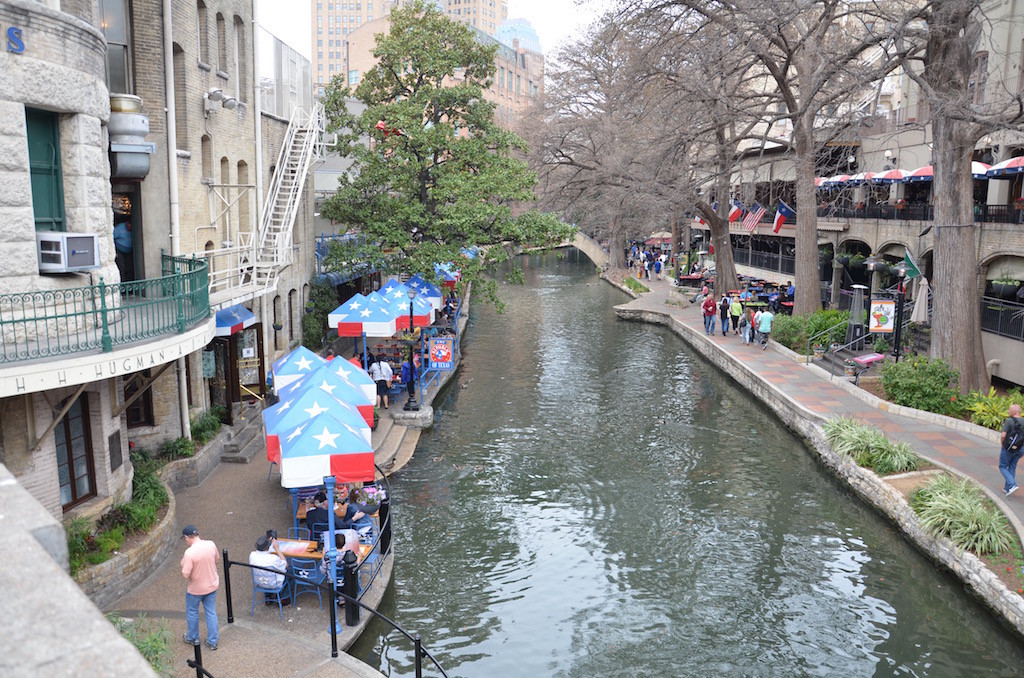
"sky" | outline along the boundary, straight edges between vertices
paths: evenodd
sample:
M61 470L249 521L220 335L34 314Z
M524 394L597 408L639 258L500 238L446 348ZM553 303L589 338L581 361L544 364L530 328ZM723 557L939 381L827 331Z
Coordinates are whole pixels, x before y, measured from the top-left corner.
M562 44L582 35L588 23L597 17L601 8L609 4L607 0L584 0L581 4L571 0L509 0L509 18L524 18L530 21L540 38L542 47L546 55ZM310 59L310 27L311 5L308 0L257 0L258 21L265 28L306 57Z

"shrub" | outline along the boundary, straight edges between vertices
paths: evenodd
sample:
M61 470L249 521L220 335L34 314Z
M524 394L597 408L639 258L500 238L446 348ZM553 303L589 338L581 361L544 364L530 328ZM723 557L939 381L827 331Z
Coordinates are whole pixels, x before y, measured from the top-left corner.
M92 525L87 519L79 517L71 520L66 526L66 531L68 543L70 570L71 575L74 576L84 564L92 536Z
M1004 396L996 394L995 389L991 387L988 395L982 395L977 392L971 393L965 405L966 409L971 412L971 422L991 429L999 430L1008 413L1009 406L1015 403L1024 406L1024 397L1019 390L1014 390Z
M191 439L182 437L172 440L167 441L160 447L160 456L164 457L170 460L191 457L195 454L195 442Z
M941 414L954 416L963 411L957 388L959 374L943 360L924 357L912 357L898 363L887 363L882 368L882 384L887 397L894 402L900 405Z
M806 330L806 316L791 316L779 315L774 318L772 325L772 339L798 353L806 354L808 337Z
M809 315L797 316L776 315L772 327L772 339L801 354L806 354L808 341L813 338L814 343L826 346L834 342L842 342L846 335L846 324L849 319L849 311L821 310ZM826 330L832 330L825 334Z
M192 422L190 427L193 440L201 445L205 444L215 437L219 431L222 424L219 411L223 408L214 408L200 415Z
M107 618L127 640L133 644L140 653L146 659L157 674L164 675L169 674L172 655L170 645L171 636L168 628L163 624L149 619L142 615L134 621L110 613Z
M877 353L884 354L888 352L889 348L889 344L887 340L881 336L877 336L872 345L872 349Z
M648 292L650 289L635 279L631 276L629 276L624 279L624 283L627 287L636 292L641 293Z
M924 528L933 534L947 536L958 548L971 551L979 555L1000 553L1011 548L1013 540L1007 520L983 495L970 481L957 479L947 475L942 475L912 494L909 503L919 517Z
M861 423L855 419L839 417L827 421L824 426L826 437L835 452L852 457L859 466L870 468L880 475L885 475L914 470L918 467L920 459L908 444L893 442L881 431Z

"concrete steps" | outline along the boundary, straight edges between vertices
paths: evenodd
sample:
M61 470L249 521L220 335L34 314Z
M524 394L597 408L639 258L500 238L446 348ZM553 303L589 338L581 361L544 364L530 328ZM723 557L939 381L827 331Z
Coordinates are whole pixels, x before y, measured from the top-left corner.
M263 434L262 418L261 414L262 410L260 405L253 405L243 404L241 411L236 413L234 430L229 440L224 443L220 458L222 462L235 463L250 463L260 451L265 450L265 440Z

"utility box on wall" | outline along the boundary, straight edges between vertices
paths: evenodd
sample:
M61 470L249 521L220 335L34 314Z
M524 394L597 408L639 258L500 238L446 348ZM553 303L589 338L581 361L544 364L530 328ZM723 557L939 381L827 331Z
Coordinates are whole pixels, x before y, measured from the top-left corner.
M98 235L57 232L36 232L38 265L40 273L61 273L100 269Z

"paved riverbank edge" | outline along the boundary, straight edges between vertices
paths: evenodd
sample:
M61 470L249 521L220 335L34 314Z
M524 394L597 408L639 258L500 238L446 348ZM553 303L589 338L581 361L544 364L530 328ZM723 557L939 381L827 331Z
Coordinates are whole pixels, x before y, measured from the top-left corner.
M997 576L978 558L972 554L958 551L948 539L934 537L922 529L916 515L900 493L871 471L858 466L849 459L834 452L825 437L821 424L824 420L788 397L727 352L723 351L666 312L617 306L614 310L620 319L665 325L704 357L768 406L788 428L801 437L823 466L867 503L885 516L918 548L961 580L968 590L1020 637L1024 638L1024 598L1007 588ZM1020 535L1020 523L997 498L993 497ZM966 477L954 468L937 464L962 477ZM622 286L605 277L612 284L628 293ZM992 492L982 487L990 497Z

